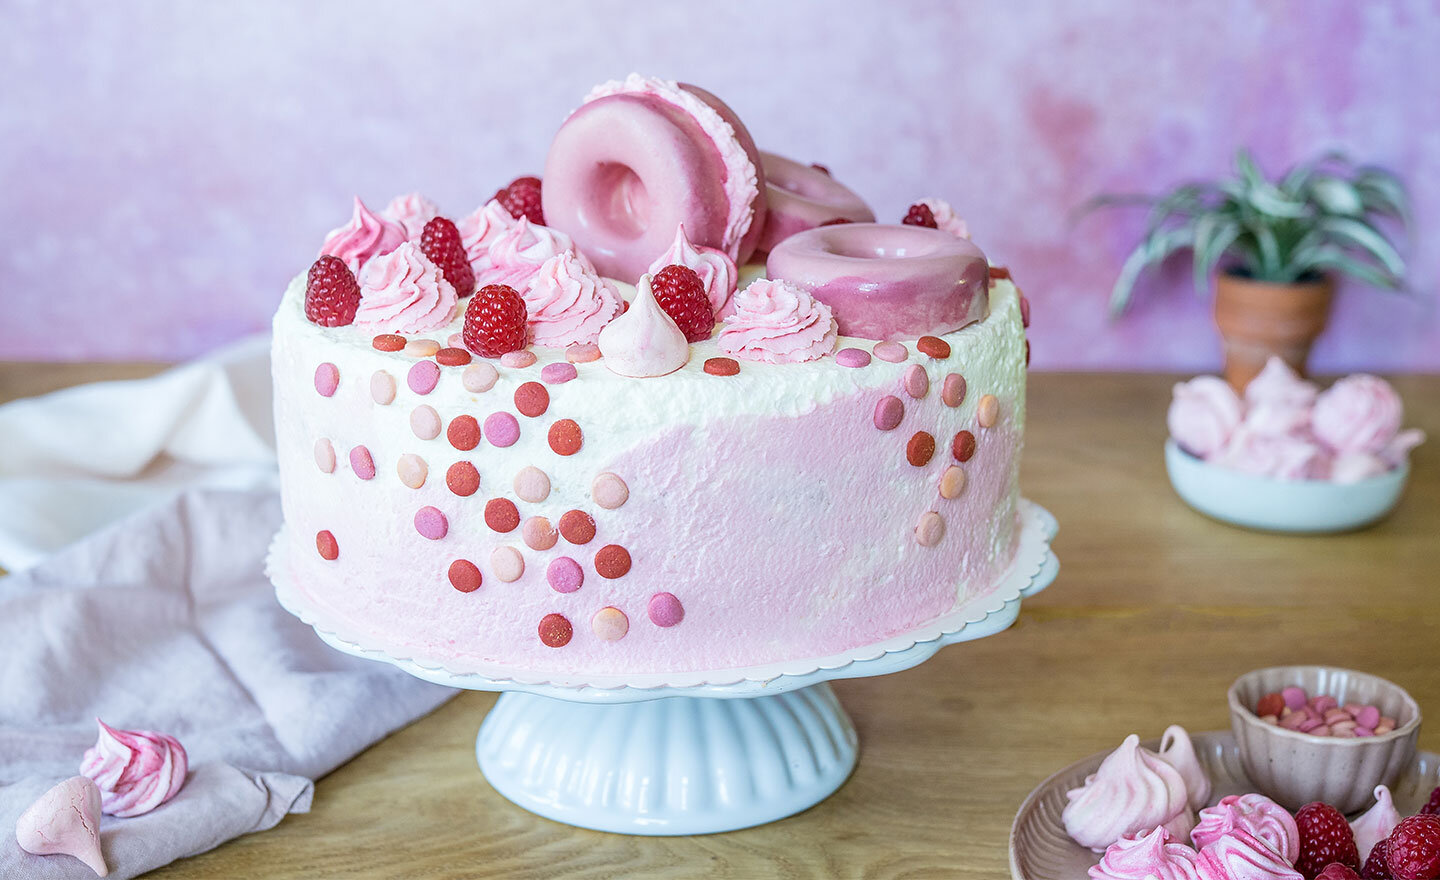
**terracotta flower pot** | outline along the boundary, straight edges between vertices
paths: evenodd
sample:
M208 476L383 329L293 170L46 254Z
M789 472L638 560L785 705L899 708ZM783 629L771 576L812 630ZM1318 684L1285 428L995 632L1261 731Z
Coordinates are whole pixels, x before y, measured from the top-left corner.
M1214 318L1224 339L1225 362L1224 377L1238 391L1242 391L1272 355L1278 355L1300 374L1305 375L1306 362L1313 342L1325 328L1329 315L1334 281L1328 276L1309 282L1286 284L1262 282L1227 272L1217 276Z

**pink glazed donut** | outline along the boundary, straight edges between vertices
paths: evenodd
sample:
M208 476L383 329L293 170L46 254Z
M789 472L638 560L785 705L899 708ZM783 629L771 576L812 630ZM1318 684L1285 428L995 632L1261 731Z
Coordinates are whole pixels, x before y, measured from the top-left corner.
M547 224L567 234L603 275L634 283L671 244L681 223L692 243L722 250L741 265L752 255L763 229L766 209L764 171L755 144L739 118L717 97L694 86L632 75L623 82L610 82L596 88L562 125L552 143L545 163L542 204Z
M969 241L929 227L856 223L817 227L786 238L771 250L767 263L767 276L797 284L831 307L841 335L880 340L945 334L984 317L988 309L988 263L983 253Z
M857 194L822 171L778 155L762 151L760 155L765 174L768 214L758 247L760 252L767 252L784 239L833 219L844 219L857 223L870 223L876 220L872 210Z

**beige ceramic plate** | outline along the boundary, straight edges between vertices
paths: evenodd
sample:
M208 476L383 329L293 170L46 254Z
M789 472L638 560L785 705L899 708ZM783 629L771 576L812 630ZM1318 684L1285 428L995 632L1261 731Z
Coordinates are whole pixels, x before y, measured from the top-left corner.
M1018 880L1085 880L1088 869L1099 861L1099 856L1073 842L1066 833L1061 822L1061 813L1067 802L1066 792L1080 786L1089 774L1094 773L1109 751L1089 757L1065 768L1044 781L1029 795L1021 806L1012 825L1009 848L1012 876ZM1246 778L1233 735L1225 731L1193 734L1195 749L1213 784L1212 803L1227 795L1247 793L1254 790ZM1423 751L1417 753L1414 763L1402 773L1392 791L1396 805L1403 816L1417 812L1440 781L1440 755ZM1159 740L1143 743L1148 748L1158 750Z

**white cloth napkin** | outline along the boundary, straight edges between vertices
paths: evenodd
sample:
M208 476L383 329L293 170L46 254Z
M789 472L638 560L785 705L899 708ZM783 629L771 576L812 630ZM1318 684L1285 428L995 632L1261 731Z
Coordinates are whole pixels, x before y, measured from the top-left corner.
M94 874L69 856L34 856L20 851L12 830L20 813L49 786L77 773L82 753L96 739L96 716L117 727L159 730L178 736L191 757L190 778L174 799L142 817L102 819L102 842L112 877L128 878L309 809L313 781L390 732L433 709L456 692L413 679L386 665L340 655L279 606L261 569L265 550L281 519L274 483L267 343L255 339L211 358L146 380L96 384L0 407L0 564L19 571L0 581L0 877L83 878Z

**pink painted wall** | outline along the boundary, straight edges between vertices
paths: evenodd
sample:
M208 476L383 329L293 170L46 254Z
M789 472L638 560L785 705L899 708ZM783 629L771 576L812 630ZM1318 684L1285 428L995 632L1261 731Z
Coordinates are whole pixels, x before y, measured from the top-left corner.
M1034 363L1041 368L1211 368L1220 354L1206 311L1179 271L1144 288L1135 314L1116 324L1106 320L1104 298L1139 218L1110 214L1072 226L1066 213L1096 190L1150 190L1226 169L1236 145L1249 143L1271 171L1329 145L1400 169L1413 185L1418 221L1412 300L1348 286L1317 358L1320 369L1440 370L1440 328L1428 298L1440 276L1440 251L1430 246L1440 206L1440 13L1428 0L1254 0L1177 4L1138 0L1085 3L804 2L436 2L56 3L8 0L0 20L0 358L184 358L264 326L287 279L307 266L326 230L345 221L352 192L379 208L394 193L419 188L455 214L469 210L516 173L539 169L555 126L593 83L636 70L702 83L731 102L764 148L827 164L893 220L913 198L934 194L955 202L994 261L1010 263L1035 304Z

